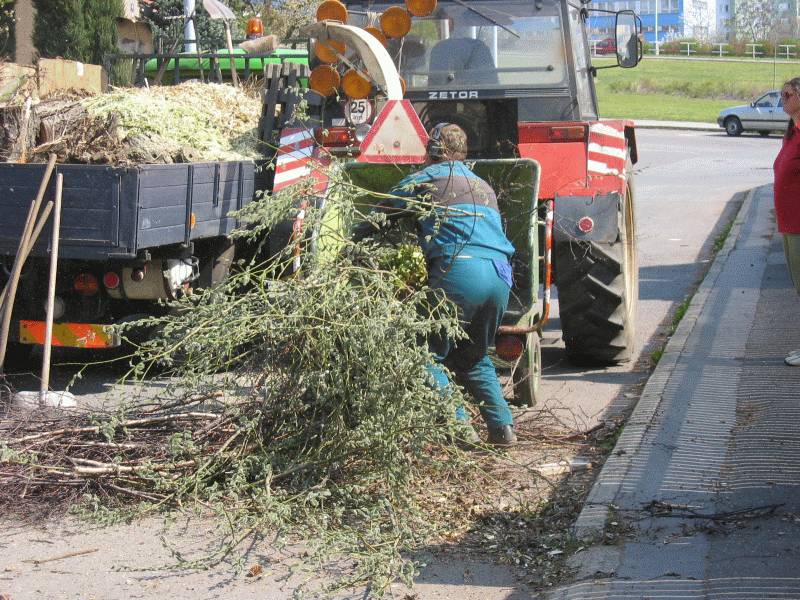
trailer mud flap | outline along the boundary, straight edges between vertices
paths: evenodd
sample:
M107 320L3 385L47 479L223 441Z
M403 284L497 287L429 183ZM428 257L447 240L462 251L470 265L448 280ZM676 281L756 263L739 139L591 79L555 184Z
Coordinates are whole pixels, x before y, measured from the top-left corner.
M600 194L592 196L555 196L554 232L555 243L562 242L587 241L601 243L612 243L616 241L619 233L618 214L622 197L619 192L612 192L607 194Z
M59 347L98 349L117 347L121 344L120 336L113 332L110 326L101 324L71 323L55 323L53 327L52 346ZM17 341L22 344L43 345L45 340L45 321L19 320Z

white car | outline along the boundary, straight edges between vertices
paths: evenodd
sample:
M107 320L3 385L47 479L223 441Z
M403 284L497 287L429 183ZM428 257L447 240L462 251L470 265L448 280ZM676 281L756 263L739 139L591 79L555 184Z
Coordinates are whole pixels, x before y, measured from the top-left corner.
M725 129L727 134L731 136L739 136L744 131L756 131L764 137L774 131L785 132L787 128L789 117L783 110L783 103L778 89L766 93L750 104L723 109L717 119L718 124Z

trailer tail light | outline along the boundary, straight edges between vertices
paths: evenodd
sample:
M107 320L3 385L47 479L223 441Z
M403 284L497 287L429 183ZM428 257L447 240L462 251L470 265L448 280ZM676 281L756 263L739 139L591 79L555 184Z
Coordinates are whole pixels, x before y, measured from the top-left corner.
M587 127L584 125L576 125L574 126L558 126L550 127L548 134L550 142L562 142L585 141L587 134Z
M495 339L495 350L498 357L506 361L515 361L524 353L524 345L523 341L520 337L513 335L498 335Z
M316 128L314 131L314 136L316 140L320 145L328 147L341 147L352 146L354 143L350 127L331 127L329 128Z
M75 278L73 284L73 289L78 293L85 296L91 296L96 294L99 290L99 283L96 277L90 273L80 273Z
M120 277L116 272L110 271L103 274L103 284L105 288L113 290L118 288L120 284Z
M593 230L594 226L594 220L587 216L585 216L578 220L577 224L578 228L581 232L585 234L589 233Z
M518 124L518 140L520 144L572 142L585 142L588 138L588 125L584 123L551 123L523 122Z

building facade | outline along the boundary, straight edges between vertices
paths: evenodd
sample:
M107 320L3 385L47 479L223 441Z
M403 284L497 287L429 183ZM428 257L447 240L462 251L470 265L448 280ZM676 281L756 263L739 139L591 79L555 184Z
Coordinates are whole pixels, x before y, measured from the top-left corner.
M713 41L726 37L728 29L728 21L732 17L734 0L602 0L592 3L591 7L608 11L633 10L641 17L644 37L647 42L654 43L657 38L661 42L687 37ZM615 20L612 14L590 13L589 22L590 39L601 40L613 36Z

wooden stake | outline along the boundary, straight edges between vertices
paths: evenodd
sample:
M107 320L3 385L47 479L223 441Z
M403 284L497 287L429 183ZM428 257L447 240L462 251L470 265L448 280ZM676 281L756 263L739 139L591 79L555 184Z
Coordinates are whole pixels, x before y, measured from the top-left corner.
M56 179L56 191L53 218L50 265L48 292L46 311L46 324L42 368L40 395L42 399L49 389L49 382L54 311L57 265L59 249L60 223L63 185L63 175L59 173Z
M50 158L36 197L32 204L19 245L17 254L7 286L7 290L5 294L4 303L0 309L0 371L2 371L6 353L13 306L20 275L26 257L24 252L30 241L37 215L55 165L56 155L51 153Z
M239 86L238 75L235 62L230 23L226 18L224 21L226 37L226 43L229 55L229 66L231 74L232 82L235 88Z

